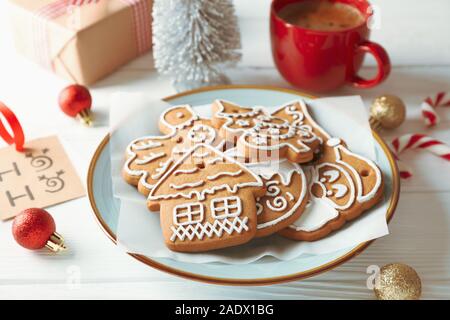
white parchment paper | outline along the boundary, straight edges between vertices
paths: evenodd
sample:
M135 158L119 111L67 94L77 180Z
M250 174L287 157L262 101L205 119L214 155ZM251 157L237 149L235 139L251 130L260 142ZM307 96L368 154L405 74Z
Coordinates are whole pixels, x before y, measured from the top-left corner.
M147 210L145 197L122 179L121 174L126 148L130 141L143 135L159 135L158 124L159 114L170 105L166 102L149 100L144 94L126 93L117 93L111 99L110 120L111 135L110 146L114 195L121 199L121 204L117 235L118 241L128 252L141 254L155 258L172 258L180 261L196 263L217 262L239 264L249 263L266 256L282 260L291 260L303 254L324 254L347 248L388 234L384 207L376 207L326 238L315 242L299 242L286 239L277 235L253 240L245 245L203 253L178 253L170 251L165 245L160 227L159 214ZM374 142L368 122L368 117L361 98L357 96L346 97L326 98L307 101L310 111L318 123L333 136L342 138L351 150L370 159L376 161ZM211 115L210 105L192 106L200 116L207 117ZM277 106L268 107L269 111Z

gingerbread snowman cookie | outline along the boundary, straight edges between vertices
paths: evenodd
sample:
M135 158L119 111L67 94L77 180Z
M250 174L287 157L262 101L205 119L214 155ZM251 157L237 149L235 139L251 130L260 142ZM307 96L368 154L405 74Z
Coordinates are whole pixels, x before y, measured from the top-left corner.
M242 107L232 103L221 100L217 100L212 105L213 113L212 122L215 127L220 129L219 133L223 139L231 142L235 142L240 153L256 161L276 160L285 158L294 163L304 163L312 160L320 148L320 140L313 132L309 126L296 125L296 126L291 125L287 120L269 113L265 108L261 107L250 108Z
M148 208L153 211L160 210L160 218L162 231L167 247L172 250L182 252L199 252L239 245L250 241L255 235L257 231L257 215L256 198L264 196L265 192L264 184L261 178L243 165L210 145L204 144L198 144L177 161L164 175L149 194L147 202Z
M350 151L342 140L331 136L318 126L310 115L304 102L300 101L285 107L280 112L285 112L287 118L297 113L287 114L286 110L293 111L295 105L296 110L302 113L303 119L312 127L314 132L320 136L323 142L323 149L320 159L310 167L310 195L311 201L301 218L279 233L290 239L312 241L323 238L333 231L342 227L348 221L355 219L365 211L378 203L383 198L383 175L374 162ZM296 119L291 118L294 125Z
M266 189L265 195L256 199L257 215L257 230L256 237L262 237L270 235L279 231L287 227L296 221L304 211L308 200L308 186L306 177L301 166L290 162L285 159L274 161L251 163L245 162L245 158L238 155L237 148L227 150L226 155L233 157L245 165L249 169L261 177Z
M147 136L139 138L133 141L127 146L126 159L122 172L123 177L128 183L138 187L139 192L148 195L156 183L163 175L176 161L197 144L204 143L217 147L221 150L224 146L224 140L220 138L217 131L212 125L210 119L199 118L188 104L170 108L163 113L160 118L159 124L160 130L166 135L158 136Z

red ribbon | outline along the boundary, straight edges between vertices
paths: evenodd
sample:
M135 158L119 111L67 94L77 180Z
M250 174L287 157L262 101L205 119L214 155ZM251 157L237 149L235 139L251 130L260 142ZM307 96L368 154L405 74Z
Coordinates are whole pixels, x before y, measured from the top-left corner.
M5 127L3 123L0 118L0 136L4 141L10 145L15 144L16 151L23 151L24 142L25 140L24 133L19 121L15 115L7 106L0 102L0 114L2 114L9 126L13 134L12 136Z

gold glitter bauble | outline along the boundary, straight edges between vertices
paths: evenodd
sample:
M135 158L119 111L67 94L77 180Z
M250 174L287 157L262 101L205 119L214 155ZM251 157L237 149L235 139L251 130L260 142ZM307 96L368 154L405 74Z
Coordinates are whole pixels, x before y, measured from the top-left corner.
M406 115L406 109L405 105L401 99L393 95L383 95L376 98L373 102L370 111L370 122L373 128L377 129L381 126L382 128L389 129L393 129L398 127L404 122Z
M416 271L411 267L407 265L398 263L392 263L394 264L389 264L381 268L378 285L374 288L375 294L379 300L416 300L420 298L421 294L421 281Z

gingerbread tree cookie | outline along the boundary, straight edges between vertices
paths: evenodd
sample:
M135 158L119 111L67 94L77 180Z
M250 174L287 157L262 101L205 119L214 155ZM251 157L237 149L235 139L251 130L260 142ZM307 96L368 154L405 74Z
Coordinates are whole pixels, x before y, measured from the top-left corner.
M255 236L257 228L256 198L265 195L264 185L260 177L249 170L243 165L208 144L198 144L187 153L173 166L163 176L150 193L147 204L150 210L155 211L160 210L161 226L166 244L170 250L185 252L198 252L234 246L247 242Z
M202 118L195 114L190 105L174 106L167 110L161 115L159 123L160 130L167 135L159 136L147 136L139 138L131 142L127 148L126 157L127 158L123 168L123 176L126 181L131 184L137 186L139 191L147 196L156 183L169 168L182 156L197 144L204 143L212 145L222 150L225 141L219 137L217 130L211 125L211 120Z

